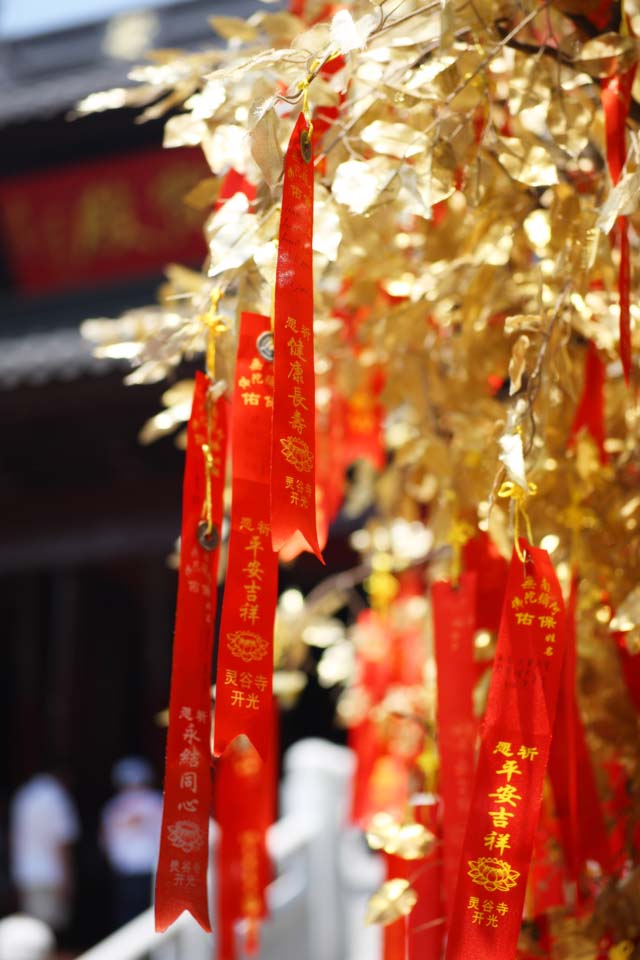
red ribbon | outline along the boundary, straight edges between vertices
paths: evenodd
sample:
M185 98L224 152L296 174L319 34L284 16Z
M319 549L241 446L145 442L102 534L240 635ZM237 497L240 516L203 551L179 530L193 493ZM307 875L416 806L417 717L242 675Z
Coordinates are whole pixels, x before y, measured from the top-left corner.
M611 19L612 0L603 0L595 9L585 9L582 15L594 25L600 32L604 32L609 26Z
M521 539L520 544L528 559L524 565L514 551L510 565L501 625L457 887L447 950L447 960L510 960L514 956L520 928L528 872L539 811L560 682L566 628L562 593L548 554Z
M559 826L553 808L553 799L547 779L543 793L540 812L535 838L526 899L525 912L527 919L537 920L543 915L557 907L564 908L567 901L567 876L563 857L559 855L561 844Z
M617 228L619 236L620 253L619 274L619 308L620 312L619 323L620 354L626 383L629 384L631 367L631 340L630 317L630 252L628 230L628 221L626 217L620 216L617 221Z
M445 926L441 891L442 873L439 847L437 843L423 858L408 860L384 853L387 879L400 878L408 880L418 897L417 901L410 914L384 926L383 931L383 960L440 960ZM437 836L438 828L438 806L432 802L411 802L415 820Z
M380 470L384 467L385 457L382 434L384 411L380 398L385 380L383 371L379 369L365 371L362 383L345 399L345 469L359 458L365 459L375 468Z
M357 620L356 667L356 689L364 703L364 710L367 714L373 706L381 700L392 678L391 659L392 644L389 627L375 611L367 609L359 614ZM370 799L370 784L373 772L385 752L385 742L378 724L367 715L349 729L349 745L356 755L356 765L352 786L351 819L354 823L365 825L376 810ZM400 797L400 808L406 801L407 795L403 786Z
M371 806L369 785L372 773L379 758L383 756L384 750L384 742L376 723L367 717L350 727L348 733L348 745L355 755L356 763L351 787L350 820L357 825L366 826L372 814L376 812ZM403 791L401 803L406 799Z
M475 625L477 630L498 631L500 623L507 576L508 564L486 532L478 531L475 536L464 545L462 553L463 566L465 570L475 572L477 577Z
M257 192L255 185L250 183L243 175L239 173L232 167L224 176L222 181L215 207L217 211L229 199L239 192L244 194L250 202L254 200Z
M437 673L438 718L438 748L440 756L440 791L444 804L443 838L443 859L445 898L449 918L452 910L473 784L477 724L473 715L473 692L475 677L473 653L476 601L476 575L465 572L456 588L446 581L434 582L431 593Z
M409 917L409 929L408 960L440 960L445 929L444 907L442 892L442 866L440 846L437 842L424 858L413 862L414 868L408 878L418 895L418 900ZM439 816L438 805L426 801L413 804L415 819L433 833L437 838L439 830L438 825Z
M407 960L408 950L409 917L400 917L396 920L383 926L383 960ZM386 869L386 880L398 878L407 879L408 869L411 863L396 856L384 853L384 858Z
M263 758L271 747L268 740L271 725L264 720L272 713L273 625L277 595L278 559L271 546L269 519L269 496L270 430L273 400L273 364L262 357L257 346L258 338L270 331L270 319L250 312L241 315L232 412L232 499L229 553L221 620L217 670L214 753L219 756L238 734L246 734Z
M605 118L607 162L614 186L619 181L626 157L626 122L629 111L632 88L636 69L634 65L629 71L602 79L601 96ZM617 220L616 228L619 239L620 256L619 271L619 305L620 313L619 322L620 354L626 383L629 385L631 366L630 297L630 258L627 217L621 215Z
M177 609L174 642L165 773L163 818L155 897L156 930L163 931L187 909L205 930L210 931L207 894L208 836L210 804L211 663L216 602L219 549L206 550L199 543L197 533L206 497L206 474L203 444L208 444L212 459L210 478L211 520L219 532L221 528L226 454L226 401L222 398L209 407L207 378L198 372L187 436Z
M235 739L216 763L214 775L215 816L221 832L216 857L217 875L218 929L217 952L218 960L235 960L235 922L242 917L246 922L245 952L257 952L260 922L268 915L265 892L272 878L272 869L266 846L267 829L275 820L276 765L275 744L275 711L274 707L263 719L271 746L263 761L249 741L242 737Z
M349 743L356 755L356 769L354 774L351 816L354 822L365 825L376 812L383 810L402 818L409 798L411 773L424 746L424 728L418 717L391 714L382 722L367 715L350 729ZM420 630L412 628L394 628L374 610L365 610L358 617L357 688L369 712L383 699L391 685L416 686L420 685L424 660L423 638ZM416 584L403 584L397 601L405 590L407 597L415 595Z
M312 252L314 173L312 150L306 120L301 112L291 136L285 158L283 191L274 304L275 370L271 479L271 521L273 549L277 551L299 530L310 550L322 560L316 526L315 381L313 331L313 273Z
M576 612L578 579L573 576L567 612L567 643L557 710L556 723L549 759L549 772L554 795L556 812L567 866L578 891L580 872L587 860L596 860L607 873L613 868L601 804L576 699Z
M625 634L622 632L614 634L619 656L622 672L629 696L637 712L640 713L640 655L636 654L631 654L627 648L625 641Z
M599 355L596 346L590 340L585 359L585 364L583 388L570 432L570 445L574 444L574 439L580 429L584 428L588 431L598 448L601 465L609 461L604 447L605 435L604 400L605 366Z
M333 461L334 449L331 445L331 438L326 417L321 409L316 408L316 425L315 429L316 457L317 462L315 496L316 512L316 527L319 550L324 551L328 538L329 526L333 517L329 513L333 490L337 479L342 491L343 479L336 470ZM302 533L298 530L280 550L279 558L282 563L290 563L309 548Z

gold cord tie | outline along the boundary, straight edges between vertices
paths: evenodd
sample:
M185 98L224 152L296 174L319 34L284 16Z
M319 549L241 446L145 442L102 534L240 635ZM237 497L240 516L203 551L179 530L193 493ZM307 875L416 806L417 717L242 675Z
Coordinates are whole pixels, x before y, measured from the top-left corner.
M223 292L219 288L215 288L211 294L211 301L209 309L206 314L201 316L201 320L207 330L206 353L206 371L209 378L213 383L215 381L216 349L216 339L221 333L226 332L228 328L223 318L218 312L218 304Z
M206 530L207 536L210 536L213 528L212 511L212 493L211 484L214 465L213 457L208 443L203 443L201 447L205 463L205 497L202 514L202 518L206 523Z
M448 540L452 549L451 574L451 580L454 585L458 584L460 578L462 566L462 549L467 542L473 537L475 531L469 523L457 519L452 522L448 535Z
M526 500L537 493L537 485L531 482L527 483L527 489L512 481L508 480L503 482L498 491L498 497L512 499L514 506L514 532L515 550L520 560L525 564L526 558L519 544L520 530L520 521L522 517L528 541L533 544L533 537L530 519L526 507Z

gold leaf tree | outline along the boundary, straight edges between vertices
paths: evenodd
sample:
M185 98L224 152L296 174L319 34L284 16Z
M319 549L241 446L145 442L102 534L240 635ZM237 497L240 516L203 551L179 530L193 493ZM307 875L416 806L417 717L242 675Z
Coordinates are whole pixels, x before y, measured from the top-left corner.
M550 550L561 580L580 570L578 688L589 744L597 763L621 757L631 809L625 877L603 878L601 897L587 917L554 916L557 956L589 956L605 927L619 939L638 936L640 904L634 840L640 791L637 718L620 668L617 641L629 657L640 649L639 409L637 404L639 167L637 82L633 88L626 126L626 161L616 184L611 179L602 91L611 78L633 70L639 54L640 8L636 3L519 0L350 0L335 11L322 0L308 0L287 10L266 8L246 20L213 16L210 24L227 45L198 53L159 52L131 74L137 85L88 97L76 109L80 115L125 104L141 107L140 120L166 115L165 147L200 146L212 173L187 199L202 209L209 254L201 273L170 265L159 304L112 320L88 320L83 329L103 354L124 341L136 362L129 383L159 381L183 361L204 351L212 295L227 323L217 342L218 378L230 382L240 309L269 314L274 284L284 149L305 96L312 112L316 147L314 247L317 401L320 417L334 395L353 397L381 370L385 465L378 472L358 464L346 493L346 508L358 513L374 504L372 517L353 539L364 560L354 573L328 578L301 605L283 604L279 630L281 662L297 667L304 659L300 639L325 648L318 671L327 684L346 684L340 710L347 723L366 709L353 686L352 641L334 615L368 574L372 601L389 612L397 573L429 559L431 578L445 571L459 548L451 530L462 523L489 533L505 555L511 551L513 515L497 494L505 478L537 492L526 504L535 538ZM632 386L625 386L619 355L619 247L613 240L619 216L627 217L631 252ZM189 383L168 390L165 409L142 429L144 443L173 430L188 418ZM603 436L576 417L590 383L589 357L603 374ZM433 684L397 692L376 709L382 718L413 696L428 728L434 718ZM216 204L221 185L231 169L255 190L254 200L240 190ZM414 604L412 615L398 604L389 616L414 616L426 630L428 607ZM492 639L480 639L477 658L491 657ZM425 642L425 678L433 658L428 636Z

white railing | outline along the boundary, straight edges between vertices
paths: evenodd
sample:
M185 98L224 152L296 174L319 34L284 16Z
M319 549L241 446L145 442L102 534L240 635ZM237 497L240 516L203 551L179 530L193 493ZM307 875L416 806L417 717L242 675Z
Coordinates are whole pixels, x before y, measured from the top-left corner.
M345 827L350 784L354 761L350 751L321 740L304 740L294 745L287 753L281 798L282 818L269 829L268 844L277 874L267 892L270 917L261 927L259 955L252 960L375 960L380 954L378 930L363 926L365 900L381 880L381 863L367 852L359 832ZM151 908L81 956L78 960L140 960L149 956L156 960L213 960L216 934L206 935L187 913L162 935L154 932L153 912ZM215 876L210 876L212 916L215 916ZM244 958L240 923L238 927L238 958Z

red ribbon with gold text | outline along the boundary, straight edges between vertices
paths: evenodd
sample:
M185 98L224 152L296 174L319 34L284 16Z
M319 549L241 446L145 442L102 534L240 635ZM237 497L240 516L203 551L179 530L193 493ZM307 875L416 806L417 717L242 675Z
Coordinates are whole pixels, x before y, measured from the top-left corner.
M313 156L307 121L301 112L296 123L286 151L274 303L275 377L272 442L271 485L271 521L273 549L277 551L299 530L310 549L322 560L316 526L315 380L313 330L313 274L312 251L314 182Z
M273 407L273 364L259 351L258 344L270 339L270 318L251 313L242 313L240 325L231 424L232 474L231 528L218 651L214 737L214 754L220 755L237 735L245 733L263 758L269 749L270 724L264 719L272 713L273 626L277 597L278 559L271 546L269 519L269 498L270 430Z
M217 590L218 545L222 519L226 448L226 401L222 398L212 402L208 393L210 381L203 373L197 373L193 403L187 434L177 609L174 642L165 773L163 818L155 897L155 921L158 932L164 930L187 909L205 930L210 930L207 894L208 837L210 809L211 665Z
M476 676L473 653L476 603L476 577L474 573L463 573L456 587L447 581L433 583L431 594L437 673L438 709L438 748L440 756L440 791L444 807L443 834L443 864L445 899L448 915L451 915L473 785L477 725L473 713L473 690Z
M266 833L275 818L276 787L275 708L273 704L270 713L263 721L271 734L271 744L264 761L246 737L238 737L229 745L221 758L216 762L214 774L214 810L220 833L216 857L218 882L217 889L218 914L217 951L218 960L236 960L235 921L244 918L246 933L244 947L246 953L256 953L260 923L268 914L265 891L272 878L272 869L266 846Z
M548 759L564 653L566 626L562 593L547 551L532 547L522 538L519 549L527 556L524 565L514 550L510 565L501 624L457 886L446 955L447 960L513 960L520 928L528 873L542 795L543 781Z
M626 71L603 79L601 83L601 96L605 118L607 163L613 184L617 184L626 160L626 121L628 116L631 98L631 93L636 69L635 65ZM625 380L629 385L631 366L630 297L630 254L627 216L619 216L616 223L616 229L619 240L620 259L619 264L619 323L620 353Z

